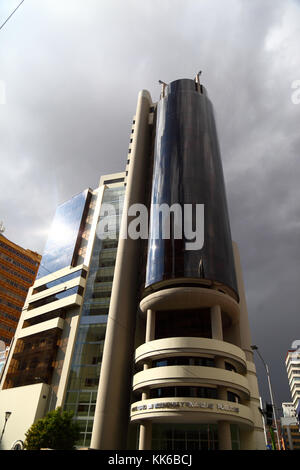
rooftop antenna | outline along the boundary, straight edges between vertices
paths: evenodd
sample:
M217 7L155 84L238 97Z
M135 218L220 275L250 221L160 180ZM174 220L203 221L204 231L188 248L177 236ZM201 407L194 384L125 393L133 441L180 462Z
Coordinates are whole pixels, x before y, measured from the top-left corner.
M165 90L168 85L164 82L160 80L159 81L159 82L162 86L161 98L163 98L165 95Z
M202 71L200 71L196 74L195 81L196 85L196 89L201 93L202 93L202 88L200 82L200 76L202 73Z
M5 229L5 227L2 220L1 222L0 220L0 234L4 233Z

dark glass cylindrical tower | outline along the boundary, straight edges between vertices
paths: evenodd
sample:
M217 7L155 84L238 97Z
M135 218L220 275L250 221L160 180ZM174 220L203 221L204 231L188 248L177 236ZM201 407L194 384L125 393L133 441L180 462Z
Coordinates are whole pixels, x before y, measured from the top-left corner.
M183 79L171 82L167 87L157 106L157 117L153 169L150 225L145 284L146 291L160 289L162 285L195 284L212 285L237 299L238 297L231 236L222 166L212 104L208 97L205 89L193 80ZM196 230L196 205L204 204L204 245L195 249L187 249L187 244L191 241L185 236L184 229L182 238L176 237L176 229L172 228L173 219L171 210L170 236L166 238L162 231L157 232L161 217L157 211L157 206L164 205L182 208L182 221L188 221L185 205L191 205L193 216L193 230Z

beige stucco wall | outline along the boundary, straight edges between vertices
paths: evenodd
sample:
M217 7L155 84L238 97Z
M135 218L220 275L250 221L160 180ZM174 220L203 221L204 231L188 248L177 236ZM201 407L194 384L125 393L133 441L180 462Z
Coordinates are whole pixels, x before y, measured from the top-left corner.
M8 419L0 448L2 450L9 450L14 441L19 440L24 441L26 432L34 422L43 417L47 406L49 391L49 386L45 384L36 384L26 386L3 390L0 391L0 430L2 431L4 424L5 411L9 411L12 413L9 419Z

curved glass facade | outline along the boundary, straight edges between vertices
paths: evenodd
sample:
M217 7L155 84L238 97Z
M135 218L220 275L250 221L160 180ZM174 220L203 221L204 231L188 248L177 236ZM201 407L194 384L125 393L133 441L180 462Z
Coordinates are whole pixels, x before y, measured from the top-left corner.
M91 197L89 190L85 190L59 206L56 210L55 216L51 226L50 230L37 276L38 279L68 266L75 266L78 255L78 245L80 242L86 213Z
M145 287L155 288L155 284L163 281L184 278L216 282L227 287L232 295L237 298L237 288L223 172L212 105L203 88L203 93L197 92L194 80L184 79L175 81L169 84L166 95L158 102L154 156L150 225ZM197 230L196 205L204 205L204 246L187 249L187 243L191 243L191 236L186 232L184 223L190 220L186 208L187 203L192 209L192 224L190 230ZM162 220L161 215L156 209L164 204L175 209L174 216L171 210L170 225L170 237L165 237L161 228ZM172 220L177 220L175 212L180 208L184 229L180 238L176 233L176 224L172 224Z

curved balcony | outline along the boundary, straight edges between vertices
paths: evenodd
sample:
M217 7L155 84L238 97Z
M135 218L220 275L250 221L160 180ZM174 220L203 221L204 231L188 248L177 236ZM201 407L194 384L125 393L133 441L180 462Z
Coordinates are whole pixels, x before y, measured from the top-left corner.
M180 310L202 308L209 308L219 304L222 311L228 314L234 324L239 320L240 310L239 305L233 298L226 294L220 292L216 290L199 287L177 287L175 288L165 289L151 294L144 298L140 303L140 308L143 313L145 313L149 310L157 311L170 310Z
M248 397L251 395L247 378L237 373L223 369L214 367L192 366L165 366L143 370L135 374L133 378L133 391L143 391L148 388L155 388L163 386L197 386L212 385L233 388L243 393Z
M149 420L152 422L185 423L183 422L194 423L215 423L221 420L225 420L236 424L245 425L253 427L254 422L250 408L244 405L218 399L184 398L179 398L149 399L136 402L131 405L131 422L138 422L144 420Z
M135 356L135 362L138 363L150 360L181 355L185 355L202 356L206 354L232 360L239 365L241 370L245 371L246 365L246 357L244 351L240 348L230 343L218 340L205 338L185 337L175 337L173 338L167 338L150 341L141 345L136 349Z

